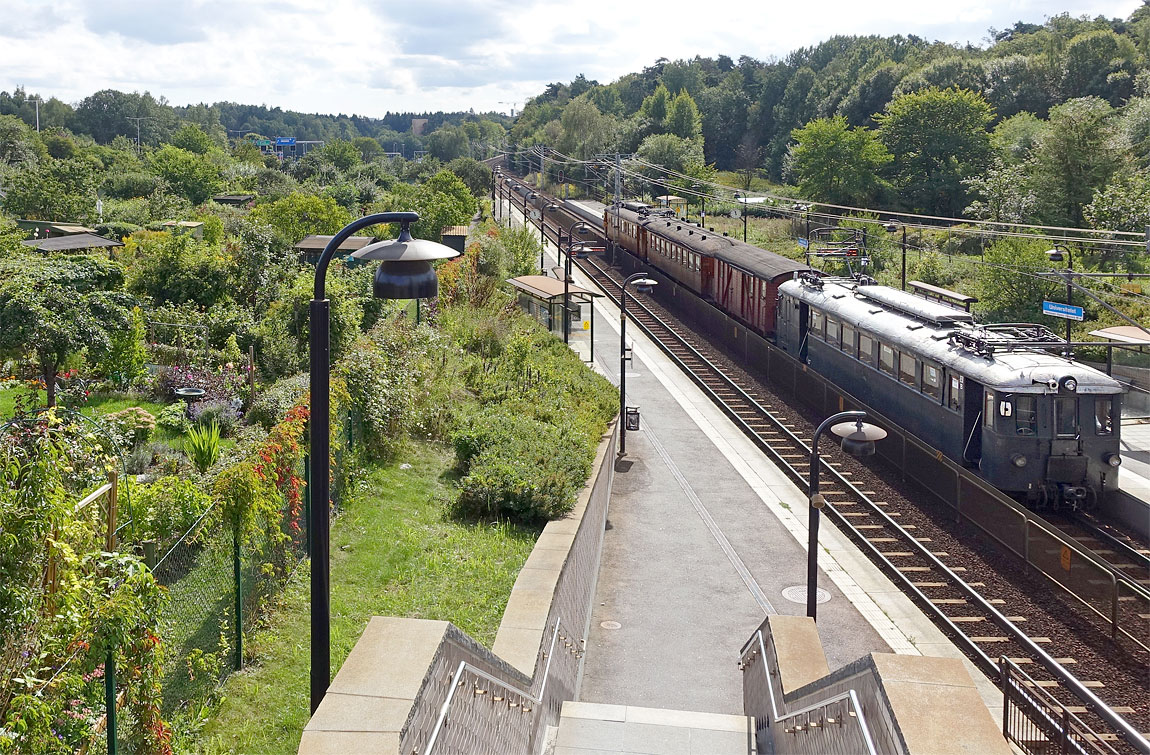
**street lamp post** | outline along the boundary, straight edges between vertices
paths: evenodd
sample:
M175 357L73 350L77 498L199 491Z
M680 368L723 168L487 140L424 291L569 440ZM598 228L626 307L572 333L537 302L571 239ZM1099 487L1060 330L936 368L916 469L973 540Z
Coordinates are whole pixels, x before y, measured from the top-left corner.
M590 226L584 222L578 222L567 231L568 243L564 265L564 309L563 313L564 321L563 331L564 343L569 343L570 318L569 313L569 287L571 279L571 251L575 231L582 235L586 234L590 230Z
M1062 261L1064 253L1067 263L1067 269L1064 275L1066 282L1066 304L1072 307L1073 277L1073 264L1071 248L1057 242L1052 249L1048 250L1046 254L1050 260L1055 262ZM1066 318L1066 357L1070 358L1071 354L1072 326L1072 319Z
M657 285L657 281L646 277L646 273L638 272L627 277L621 288L620 327L620 365L619 380L620 402L619 431L619 446L617 455L621 457L626 455L626 362L627 358L625 337L626 317L627 286L633 282L636 286L636 290L643 293L649 292L652 287Z
M747 211L749 207L746 193L741 194L736 193L735 198L743 205L742 209L743 231L743 240L745 244L747 241Z
M556 212L560 207L554 203L549 203L541 208L540 223L540 241L541 245L540 262L540 269L542 272L545 268L545 263L544 258L546 242L545 233L545 214L547 211ZM558 233L561 234L562 228L560 227Z
M311 547L311 648L310 691L311 713L315 712L325 695L330 682L330 607L329 550L330 498L330 303L325 294L326 274L330 261L343 242L358 230L374 225L401 223L398 239L368 244L351 255L357 259L380 262L373 280L373 296L387 299L418 299L436 297L438 281L431 261L457 256L458 252L436 242L412 239L409 226L420 218L415 212L384 212L363 217L346 226L327 243L316 265L313 299L310 303L310 403L309 478L310 520L308 524Z
M818 534L821 509L825 506L826 500L819 492L819 484L821 461L818 455L818 444L820 437L829 427L832 433L841 438L842 449L849 454L860 457L873 455L875 451L875 442L886 437L887 433L879 427L863 423L866 413L862 411L847 411L834 414L823 421L812 436L809 466L808 549L807 558L807 616L815 620L817 611L818 549Z

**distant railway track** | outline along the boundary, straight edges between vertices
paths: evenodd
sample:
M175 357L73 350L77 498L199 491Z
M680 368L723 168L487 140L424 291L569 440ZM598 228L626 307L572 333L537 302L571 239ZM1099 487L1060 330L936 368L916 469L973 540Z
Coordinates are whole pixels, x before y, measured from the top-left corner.
M827 514L891 577L990 678L999 678L999 658L1010 658L1031 676L1029 683L1056 697L1072 714L1080 715L1095 732L1083 734L1083 752L1145 751L1136 731L1146 729L1150 718L1144 687L1148 656L1140 649L1112 643L1098 623L1087 620L1066 621L1065 603L1017 586L1006 572L1009 564L997 564L952 532L935 525L914 502L874 482L874 471L825 453L823 495L828 499ZM810 421L736 366L705 339L697 336L649 298L640 296L628 310L639 327L802 489L807 485ZM620 281L617 274L593 258L574 263L618 304ZM1114 711L1132 720L1134 729L1106 710L1105 699ZM549 235L555 241L554 226L548 225ZM1002 561L997 551L990 559Z

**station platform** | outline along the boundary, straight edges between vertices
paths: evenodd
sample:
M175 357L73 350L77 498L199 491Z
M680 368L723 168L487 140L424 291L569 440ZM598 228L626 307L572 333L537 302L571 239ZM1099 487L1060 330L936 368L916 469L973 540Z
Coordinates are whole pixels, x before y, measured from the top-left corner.
M1150 506L1150 422L1124 422L1121 427L1121 449L1122 463L1119 473L1119 485L1120 489Z
M805 615L807 494L793 485L662 352L632 325L626 332L635 360L627 369L627 404L640 406L642 429L627 434L627 455L617 465L585 658L579 702L731 715L743 714L742 678L738 669L739 650L768 614ZM960 651L824 516L820 531L820 601L817 626L831 671L870 652L962 658ZM619 375L619 310L604 300L596 300L595 368L617 384ZM1002 699L996 685L963 659L990 714L1001 723ZM584 288L593 285L576 271L575 282ZM548 266L555 264L553 245L547 244Z

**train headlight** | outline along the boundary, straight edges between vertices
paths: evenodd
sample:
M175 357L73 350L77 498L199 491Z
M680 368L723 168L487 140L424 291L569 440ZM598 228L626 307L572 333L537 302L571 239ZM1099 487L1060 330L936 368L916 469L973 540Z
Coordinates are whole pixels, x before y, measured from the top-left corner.
M1119 454L1115 453L1108 453L1104 458L1105 462L1110 466L1116 468L1120 466L1121 462L1121 458Z
M1022 454L1014 454L1011 458L1012 463L1017 467L1022 468L1026 466L1028 462L1027 458Z

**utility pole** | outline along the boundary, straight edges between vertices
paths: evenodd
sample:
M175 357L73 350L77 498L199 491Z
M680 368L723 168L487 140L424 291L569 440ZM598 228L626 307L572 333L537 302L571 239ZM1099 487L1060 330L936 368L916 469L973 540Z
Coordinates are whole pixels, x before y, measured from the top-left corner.
M25 101L30 101L35 103L35 113L36 131L40 133L39 105L43 100L38 96L35 98L29 98Z
M137 130L137 154L139 155L141 150L140 133L140 124L142 120L150 119L154 119L154 117L146 116L140 117L127 117L128 120L133 120L136 122Z

